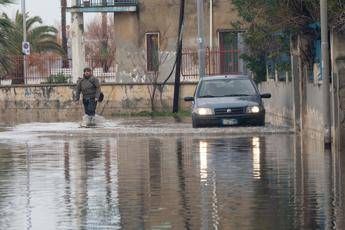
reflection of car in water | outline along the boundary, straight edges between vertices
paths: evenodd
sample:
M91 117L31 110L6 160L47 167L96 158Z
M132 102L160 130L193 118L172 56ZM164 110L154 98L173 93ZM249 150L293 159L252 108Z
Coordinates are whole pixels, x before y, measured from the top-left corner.
M187 97L183 100L193 102L192 107L192 123L194 128L205 126L253 125L265 126L265 110L262 102L262 98L271 98L270 94L260 94L258 88L249 76L239 75L230 75L228 76L215 76L205 77L200 80L197 86L194 97Z
M218 177L229 176L230 170L233 177L236 173L240 173L244 170L251 173L253 178L257 179L261 177L262 169L265 159L264 159L266 148L266 136L251 136L243 137L237 136L239 137L215 137L199 138L193 139L193 146L195 146L196 152L199 152L200 170L201 176L206 176L208 171L216 170Z

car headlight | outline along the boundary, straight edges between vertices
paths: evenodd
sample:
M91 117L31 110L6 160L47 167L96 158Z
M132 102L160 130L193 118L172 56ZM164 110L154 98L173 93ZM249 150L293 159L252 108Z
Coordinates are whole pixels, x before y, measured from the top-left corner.
M214 114L212 109L210 108L197 108L193 111L197 114L200 115L212 115Z
M259 113L261 109L260 108L260 107L256 105L254 106L248 106L246 110L247 113Z

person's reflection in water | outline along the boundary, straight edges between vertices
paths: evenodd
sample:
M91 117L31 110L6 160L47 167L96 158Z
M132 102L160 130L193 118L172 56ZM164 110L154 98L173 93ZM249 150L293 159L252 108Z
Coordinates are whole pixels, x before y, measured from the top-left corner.
M86 139L82 141L81 150L81 154L85 157L85 161L88 168L93 168L95 163L95 160L100 157L102 150L102 143L99 142L99 141L91 139Z
M89 171L95 169L95 160L99 158L102 150L102 145L97 140L93 139L82 139L79 143L78 150L79 148L78 160L79 166L76 170L76 183L77 181L76 188L76 198L77 218L78 218L77 222L78 226L86 226L88 222L94 221L89 219L88 211L93 210L90 208L92 200L89 194L89 181L95 178L89 178Z

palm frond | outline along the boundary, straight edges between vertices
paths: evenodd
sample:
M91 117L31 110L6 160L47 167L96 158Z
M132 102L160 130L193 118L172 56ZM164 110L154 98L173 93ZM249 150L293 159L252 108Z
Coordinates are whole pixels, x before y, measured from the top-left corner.
M37 16L29 18L28 17L26 24L28 30L29 30L33 29L34 25L38 23L38 24L42 24L42 20L41 17Z
M61 46L55 42L53 41L41 41L40 43L35 46L37 47L35 47L38 52L51 52L56 53L62 56L66 54L65 53Z
M0 0L0 5L10 4L14 2L11 0Z

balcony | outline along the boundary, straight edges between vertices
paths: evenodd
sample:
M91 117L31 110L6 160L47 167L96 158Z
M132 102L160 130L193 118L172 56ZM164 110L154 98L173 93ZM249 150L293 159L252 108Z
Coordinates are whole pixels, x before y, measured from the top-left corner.
M72 5L71 2L67 8L67 11L73 13L73 12L88 13L109 12L136 12L137 10L138 4L138 0L77 0L76 4Z

